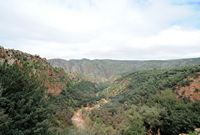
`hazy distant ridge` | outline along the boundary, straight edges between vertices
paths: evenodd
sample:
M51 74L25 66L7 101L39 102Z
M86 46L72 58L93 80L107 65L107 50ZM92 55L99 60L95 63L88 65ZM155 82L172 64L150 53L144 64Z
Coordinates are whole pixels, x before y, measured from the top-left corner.
M65 71L70 72L76 72L85 75L89 80L100 81L106 81L110 80L110 81L116 78L121 74L138 71L139 70L146 70L155 69L172 68L184 66L195 65L199 65L200 63L200 58L191 58L189 59L166 60L150 60L146 61L132 60L91 60L87 59L75 60L53 59L48 60L48 61L52 66L56 67L60 67L64 68Z

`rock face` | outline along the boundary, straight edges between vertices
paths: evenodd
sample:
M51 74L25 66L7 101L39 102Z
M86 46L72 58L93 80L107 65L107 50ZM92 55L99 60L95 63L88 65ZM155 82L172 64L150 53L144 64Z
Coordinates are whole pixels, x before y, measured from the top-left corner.
M187 78L190 80L190 84L186 86L182 87L178 87L176 90L176 91L178 98L186 98L190 100L191 101L193 101L200 100L200 73L198 73L196 77L197 78Z
M89 80L95 82L100 82L111 81L111 82L123 74L134 72L134 71L145 70L157 69L172 68L184 66L195 65L199 65L200 63L200 58L196 58L192 59L184 59L176 60L156 61L137 61L131 60L127 61L119 60L91 60L87 59L77 60L71 60L67 61L62 59L51 59L47 61L53 66L56 67L61 67L67 72L75 72L83 75Z
M15 50L11 49L5 49L2 47L0 47L0 64L4 64L5 63L11 65L15 65L19 67L24 71L28 73L29 73L30 76L36 76L38 81L42 83L47 90L47 93L54 94L52 95L56 95L60 94L60 93L68 81L68 78L66 74L63 69L58 68L54 68L48 63L46 59L40 57L35 55L35 56Z

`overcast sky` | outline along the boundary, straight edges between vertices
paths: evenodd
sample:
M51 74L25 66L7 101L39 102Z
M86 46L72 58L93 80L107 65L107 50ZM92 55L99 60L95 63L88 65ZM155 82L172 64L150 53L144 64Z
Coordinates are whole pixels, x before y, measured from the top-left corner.
M76 59L86 58L93 59L127 59L131 60L140 59L172 59L194 57L200 57L200 0L0 0L0 44L6 48L13 48L33 54L37 54L42 57L51 58Z

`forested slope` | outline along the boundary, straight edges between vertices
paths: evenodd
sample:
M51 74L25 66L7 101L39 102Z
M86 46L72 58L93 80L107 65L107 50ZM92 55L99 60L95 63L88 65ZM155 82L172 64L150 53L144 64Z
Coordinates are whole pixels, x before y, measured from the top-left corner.
M26 72L29 73L30 76L36 76L39 81L47 88L47 93L55 95L59 95L59 94L65 86L70 79L70 76L69 76L65 73L63 69L59 68L54 68L49 64L45 58L42 58L36 55L31 55L17 50L9 49L4 49L2 46L0 49L0 64L16 65L17 67Z
M99 109L95 110L90 113L90 117L92 120L93 125L99 125L95 127L91 126L94 128L105 127L100 130L98 130L99 134L117 135L126 134L124 135L151 134L174 135L181 133L187 133L194 130L196 128L200 127L200 96L200 85L196 86L193 90L189 89L192 95L196 95L195 98L189 97L184 95L184 93L181 95L178 94L181 89L189 87L195 82L200 84L199 78L200 66L191 66L189 67L185 67L168 70L159 70L141 71L137 72L124 76L116 81L109 87L99 94L99 96L106 99L110 101L110 102Z
M39 56L35 56L19 51L11 49L5 49L1 46L0 51L0 115L0 134L5 135L17 135L50 134L54 135L59 134L69 134L70 130L73 129L73 125L71 121L71 118L75 110L81 106L96 99L95 96L97 91L102 89L99 85L85 80L76 74L63 72L65 71L60 68L54 68L48 63L46 59L40 58Z

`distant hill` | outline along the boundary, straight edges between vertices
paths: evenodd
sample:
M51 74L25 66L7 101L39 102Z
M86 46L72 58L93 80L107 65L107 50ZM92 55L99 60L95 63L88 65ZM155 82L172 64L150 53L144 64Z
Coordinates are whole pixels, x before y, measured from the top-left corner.
M47 61L52 65L51 66L65 68L63 69L67 72L75 72L83 75L89 79L91 81L100 81L98 82L112 81L119 77L122 74L143 70L160 69L173 68L185 66L198 65L200 64L200 58L192 58L190 59L167 60L151 60L147 61L127 60L91 60L87 59L77 60L69 60L69 61L61 59L51 59Z

